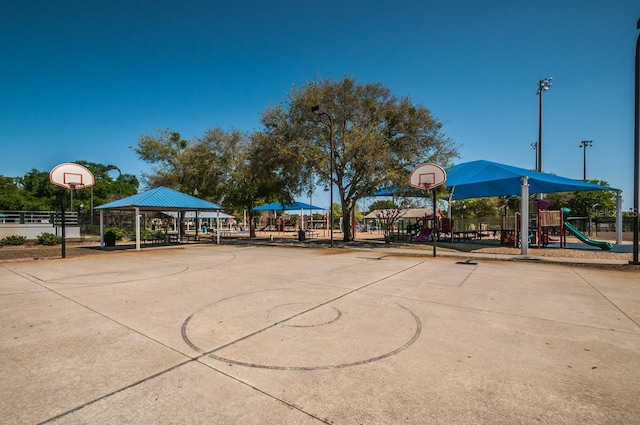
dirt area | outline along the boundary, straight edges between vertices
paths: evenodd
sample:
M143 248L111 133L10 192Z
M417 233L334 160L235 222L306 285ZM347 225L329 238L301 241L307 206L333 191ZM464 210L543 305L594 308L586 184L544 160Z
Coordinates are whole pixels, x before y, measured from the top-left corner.
M0 246L0 261L15 260L31 260L53 258L61 258L62 253L62 249L61 245L48 246L40 245L33 243L28 243L18 246ZM100 253L99 247L99 243L89 240L87 241L70 241L66 243L65 249L66 257L76 257L93 254Z
M541 249L530 247L528 250L528 255L535 257L577 258L598 259L623 260L631 260L632 256L631 252L622 252L610 251L604 251L597 249L563 248L554 247L540 248ZM522 251L518 248L506 247L495 245L483 245L480 243L449 243L444 246L449 249L453 249L458 251L497 254L518 255Z

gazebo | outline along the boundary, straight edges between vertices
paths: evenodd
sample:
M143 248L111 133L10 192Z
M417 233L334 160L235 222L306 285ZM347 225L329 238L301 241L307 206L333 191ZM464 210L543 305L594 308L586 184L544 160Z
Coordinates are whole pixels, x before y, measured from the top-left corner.
M319 207L309 204L302 202L297 201L291 204L284 204L280 202L276 202L255 207L253 210L256 211L299 211L303 221L304 219L304 211L307 210L310 212L315 210L320 211L324 211L324 208ZM302 223L300 228L304 228L304 224Z
M224 208L221 206L178 191L161 186L147 191L95 207L100 213L100 240L101 246L104 246L104 211L109 210L131 211L135 212L136 245L136 250L140 251L140 211L171 211L180 212L193 211L197 213L203 211L215 211L219 212ZM220 243L219 225L218 227L217 242Z

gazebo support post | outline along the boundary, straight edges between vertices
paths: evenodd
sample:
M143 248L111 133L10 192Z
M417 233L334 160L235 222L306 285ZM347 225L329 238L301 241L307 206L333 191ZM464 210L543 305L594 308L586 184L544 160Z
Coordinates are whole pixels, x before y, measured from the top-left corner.
M199 229L199 218L198 211L195 211L195 240L198 241L199 239L198 233Z
M220 244L220 220L219 211L217 211L216 214L216 231L217 235L216 236L217 244Z
M101 248L104 247L104 210L101 209L100 212L99 220L100 222L99 227L100 225L100 244Z
M136 241L136 251L140 251L141 250L140 243L140 211L139 207L135 207L135 221Z

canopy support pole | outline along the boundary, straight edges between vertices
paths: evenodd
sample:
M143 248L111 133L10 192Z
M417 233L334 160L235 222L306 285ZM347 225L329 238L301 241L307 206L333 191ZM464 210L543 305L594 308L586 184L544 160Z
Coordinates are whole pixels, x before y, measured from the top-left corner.
M527 255L528 253L529 220L529 190L528 177L521 177L522 184L521 185L521 230L520 234L521 250L521 255Z
M617 189L616 194L616 225L615 223L616 229L616 245L622 244L622 236L623 232L622 225L622 191Z

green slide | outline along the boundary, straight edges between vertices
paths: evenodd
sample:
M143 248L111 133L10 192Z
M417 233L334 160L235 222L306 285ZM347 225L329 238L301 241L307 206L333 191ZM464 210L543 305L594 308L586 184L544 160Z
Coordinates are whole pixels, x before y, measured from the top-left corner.
M611 250L614 246L608 242L602 241L593 240L591 239L581 232L575 227L568 222L564 222L564 228L570 233L584 243L590 245L595 246L603 250Z

